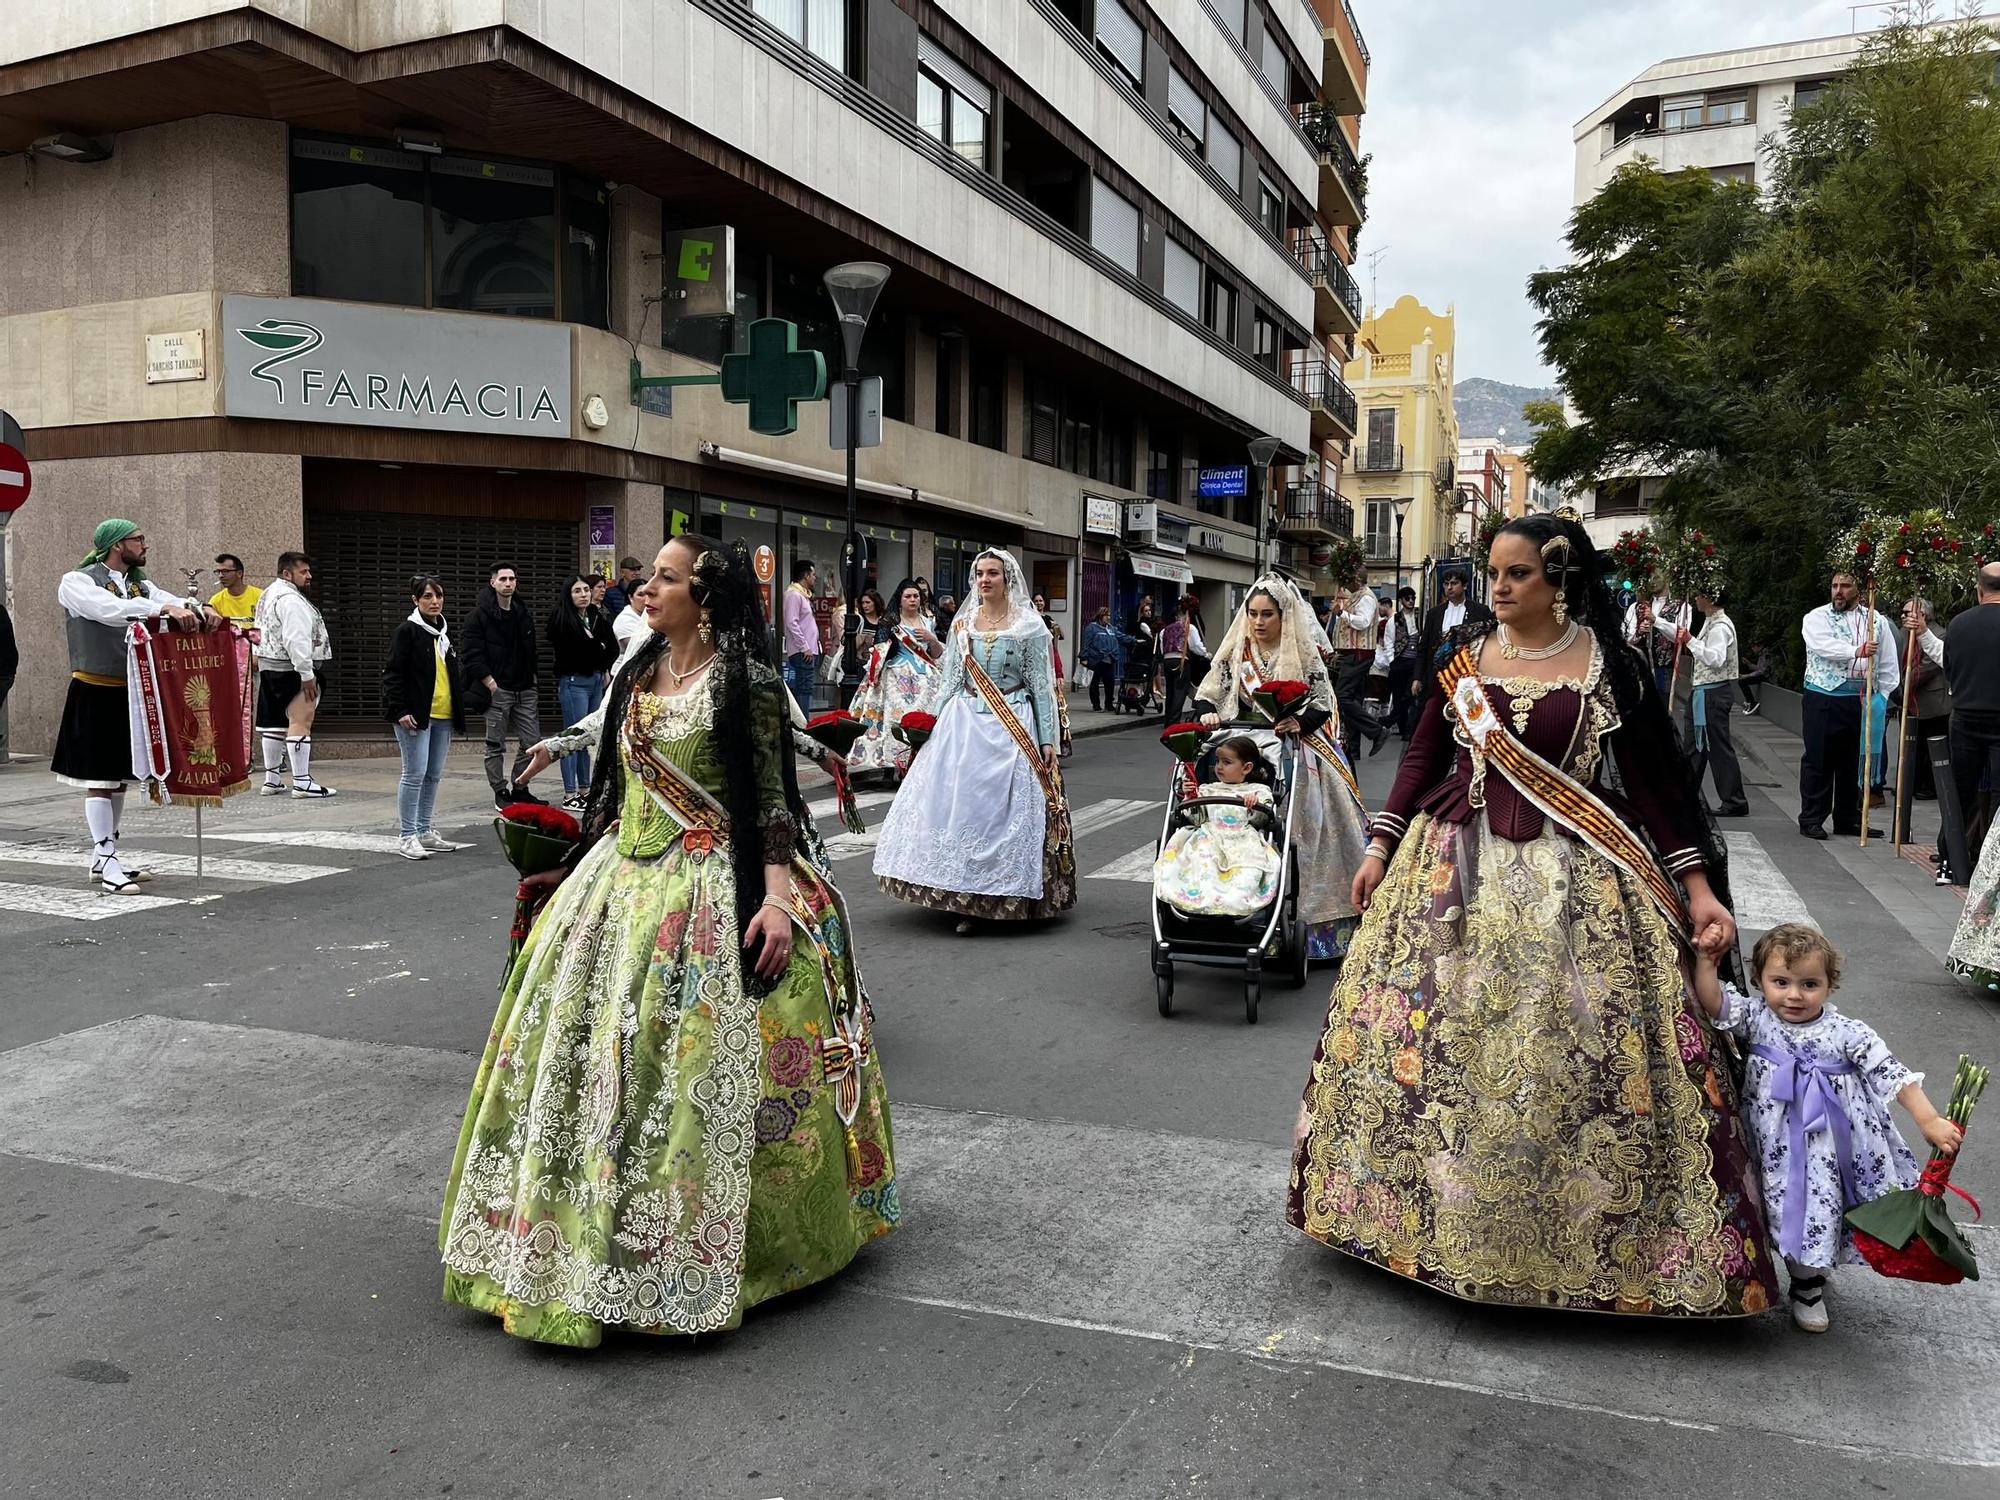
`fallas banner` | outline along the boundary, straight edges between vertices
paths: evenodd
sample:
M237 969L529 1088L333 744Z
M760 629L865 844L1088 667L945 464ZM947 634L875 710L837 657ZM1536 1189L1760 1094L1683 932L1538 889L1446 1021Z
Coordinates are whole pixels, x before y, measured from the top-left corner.
M134 624L127 635L134 773L155 801L212 806L249 787L252 748L250 642L244 631L233 625L210 631L186 633Z

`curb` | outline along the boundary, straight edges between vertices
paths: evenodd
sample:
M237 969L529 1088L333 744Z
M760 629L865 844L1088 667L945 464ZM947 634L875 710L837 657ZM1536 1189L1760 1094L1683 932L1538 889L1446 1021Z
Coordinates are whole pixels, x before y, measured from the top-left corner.
M1133 729L1164 725L1166 721L1164 714L1127 717L1121 716L1117 722L1072 729L1072 741L1100 737Z

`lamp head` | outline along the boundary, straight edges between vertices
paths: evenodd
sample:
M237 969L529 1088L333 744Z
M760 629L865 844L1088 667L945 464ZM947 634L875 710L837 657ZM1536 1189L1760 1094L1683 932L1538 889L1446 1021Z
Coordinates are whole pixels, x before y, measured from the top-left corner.
M858 363L861 342L877 299L890 274L890 267L879 262L857 261L836 265L824 273L823 282L834 305L842 337L846 363L851 368Z
M1282 445L1280 439L1270 436L1261 436L1252 440L1247 446L1253 463L1261 468L1269 468L1277 451Z

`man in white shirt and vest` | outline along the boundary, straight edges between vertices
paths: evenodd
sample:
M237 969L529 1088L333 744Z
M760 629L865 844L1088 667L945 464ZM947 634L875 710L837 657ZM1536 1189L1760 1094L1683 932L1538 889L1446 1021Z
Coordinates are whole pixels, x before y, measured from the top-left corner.
M1868 716L1865 701L1870 660L1875 668L1874 694L1879 700L1892 697L1900 683L1900 669L1893 629L1881 614L1860 607L1857 581L1847 572L1836 572L1830 582L1830 603L1804 615L1801 629L1807 656L1802 700L1804 749L1800 773L1800 832L1809 838L1826 839L1825 821L1831 810L1835 835L1858 836L1862 830L1861 747Z
M1335 598L1327 626L1334 657L1334 688L1341 718L1342 744L1351 763L1356 757L1361 736L1365 733L1371 738L1371 755L1380 752L1389 731L1366 706L1366 689L1377 647L1376 630L1379 602L1363 577L1343 580L1344 592Z
M1692 688L1686 718L1678 723L1683 741L1693 758L1697 790L1705 774L1712 774L1718 799L1717 816L1744 817L1750 811L1734 746L1732 719L1736 680L1740 674L1737 631L1716 595L1696 592L1693 603L1706 620L1699 636L1659 614L1654 616L1655 631L1671 645L1678 642L1692 661Z
M59 581L57 601L64 610L71 679L50 767L59 780L84 792L85 819L92 839L91 878L103 894L136 894L147 873L123 867L116 852L127 781L132 780L134 761L126 634L132 622L166 623L187 630L219 627L223 620L214 610L160 589L143 575L148 543L135 522L109 518L95 527L90 553Z

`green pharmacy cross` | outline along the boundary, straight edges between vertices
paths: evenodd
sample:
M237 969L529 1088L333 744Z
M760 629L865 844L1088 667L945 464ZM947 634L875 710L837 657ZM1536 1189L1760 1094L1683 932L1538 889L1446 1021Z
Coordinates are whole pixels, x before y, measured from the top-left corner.
M796 325L784 319L768 318L753 321L748 328L748 353L724 355L718 375L644 376L636 358L631 365L632 401L637 404L643 389L695 385L721 385L723 398L734 404L748 404L748 428L764 435L783 436L797 431L797 403L824 399L827 382L825 359L819 351L798 349Z

